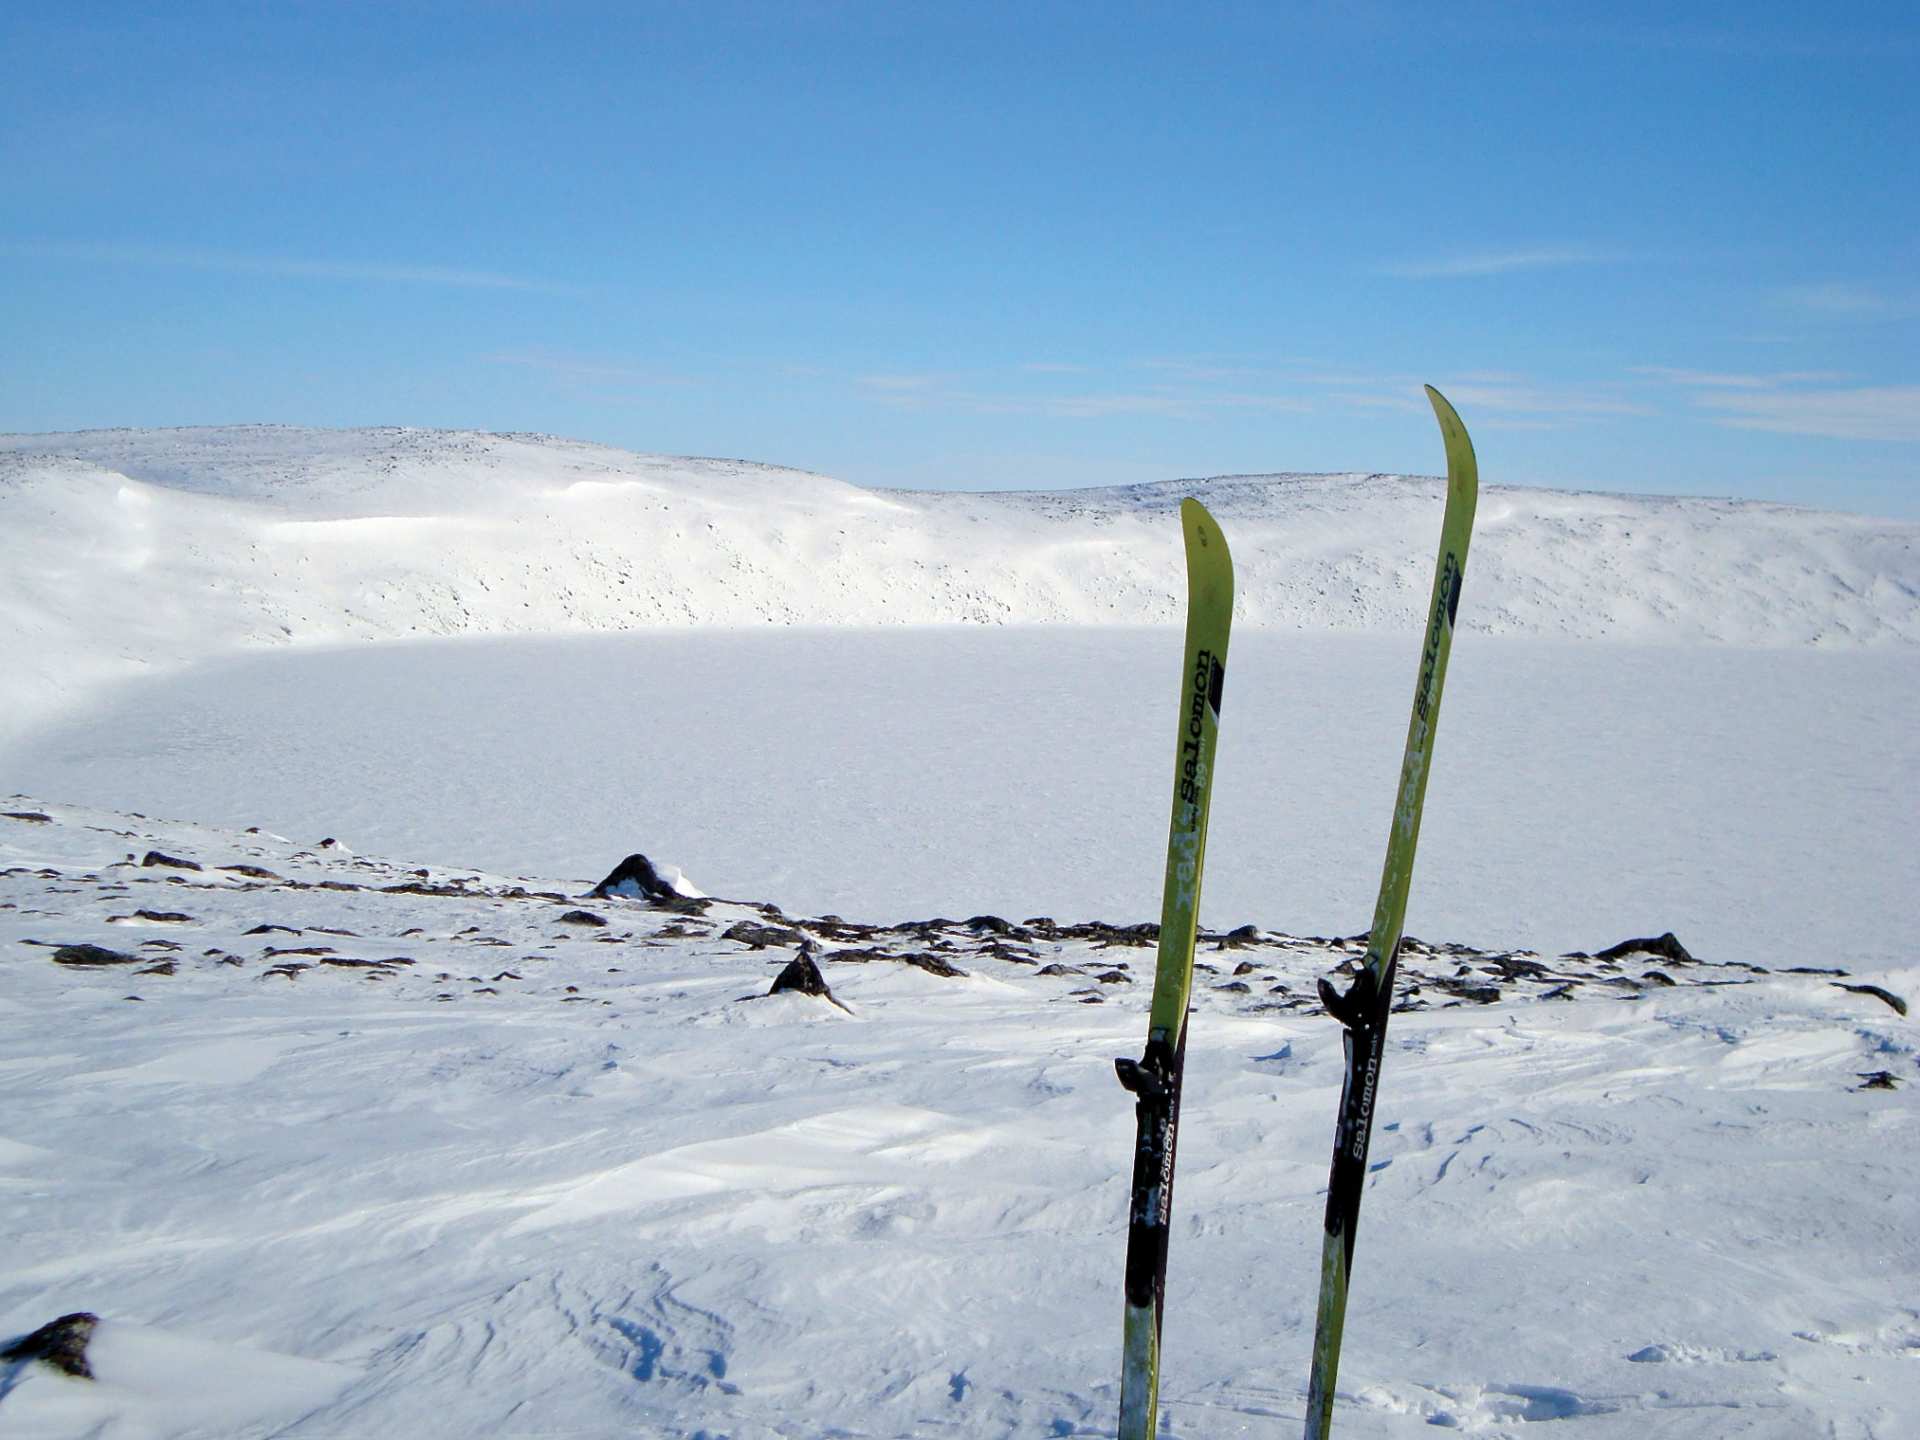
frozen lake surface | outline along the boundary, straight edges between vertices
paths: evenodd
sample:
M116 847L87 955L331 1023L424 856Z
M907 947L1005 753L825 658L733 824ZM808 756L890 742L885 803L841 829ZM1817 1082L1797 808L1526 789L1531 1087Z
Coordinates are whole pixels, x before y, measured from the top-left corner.
M1180 642L1173 630L957 627L879 630L747 630L429 642L255 655L133 685L0 753L8 785L45 797L344 841L363 851L594 881L633 849L680 865L708 892L875 920L980 913L1133 920L1157 916ZM1920 656L1905 648L1844 650L1633 646L1461 634L1455 647L1408 926L1428 938L1564 952L1672 928L1698 954L1779 964L1905 965L1920 957L1920 826L1913 800L1920 769ZM1409 638L1246 631L1231 646L1204 920L1331 935L1364 929L1376 887L1417 655Z

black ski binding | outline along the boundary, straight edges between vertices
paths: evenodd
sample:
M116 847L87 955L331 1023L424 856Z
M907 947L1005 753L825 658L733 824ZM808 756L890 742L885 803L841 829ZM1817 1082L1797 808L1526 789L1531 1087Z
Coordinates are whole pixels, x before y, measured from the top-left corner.
M1375 1013L1378 990L1371 967L1362 967L1345 995L1338 993L1329 979L1321 977L1318 982L1318 993L1326 1013L1341 1023L1346 1029L1356 1031L1369 1027L1376 1023Z
M1124 1088L1138 1096L1141 1106L1151 1106L1165 1101L1172 1091L1172 1059L1170 1049L1164 1041L1154 1040L1149 1043L1141 1060L1137 1061L1122 1057L1114 1061L1117 1077Z

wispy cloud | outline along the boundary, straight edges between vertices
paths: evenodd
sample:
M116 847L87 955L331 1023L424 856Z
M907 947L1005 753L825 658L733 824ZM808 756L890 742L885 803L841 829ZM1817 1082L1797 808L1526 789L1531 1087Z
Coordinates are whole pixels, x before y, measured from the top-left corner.
M1841 371L1789 371L1751 374L1714 372L1662 366L1637 366L1632 372L1691 391L1692 404L1721 426L1834 439L1895 441L1920 440L1920 385L1839 386L1834 383L1849 378Z
M1920 384L1837 389L1742 392L1700 397L1698 404L1723 412L1715 418L1728 427L1837 439L1884 441L1920 441Z
M489 354L482 358L488 363L534 370L565 383L592 390L630 391L696 384L690 376L619 361L534 349Z
M1843 282L1822 282L1784 288L1778 292L1779 298L1793 307L1825 316L1866 319L1894 319L1920 315L1920 292L1893 293L1867 286Z
M1685 387L1696 388L1762 390L1803 383L1835 382L1847 378L1843 372L1821 371L1798 371L1763 373L1737 373L1704 371L1664 366L1644 365L1629 367L1633 373Z
M1541 382L1515 372L1484 370L1437 377L1434 382L1458 405L1471 407L1486 417L1483 423L1506 428L1551 429L1617 417L1649 414L1654 412L1619 382ZM1364 411L1389 411L1425 415L1428 409L1420 377L1401 374L1326 373L1301 376L1304 383L1325 388L1333 400Z
M1302 412L1315 408L1309 397L1260 384L1254 371L1178 369L1176 381L1130 385L1123 374L1118 385L1071 385L1075 378L1093 374L1086 366L1021 363L1001 370L966 374L894 372L860 375L853 382L881 403L897 409L958 412L982 415L1018 415L1080 420L1132 416L1153 416L1170 419L1196 419L1228 411ZM1173 367L1150 361L1140 368L1156 372Z
M1468 253L1437 259L1383 263L1376 267L1376 273L1402 279L1444 279L1488 277L1522 271L1613 263L1619 256L1582 246L1561 246Z
M331 260L257 254L205 248L113 243L20 241L0 243L0 251L16 256L120 265L135 265L284 278L416 285L558 294L581 294L581 287L480 269L399 263Z

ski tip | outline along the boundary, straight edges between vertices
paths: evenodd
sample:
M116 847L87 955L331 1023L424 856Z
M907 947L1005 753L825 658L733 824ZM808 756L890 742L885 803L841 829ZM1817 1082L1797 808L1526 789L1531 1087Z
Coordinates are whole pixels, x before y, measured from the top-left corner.
M1202 550L1211 550L1217 547L1223 556L1227 554L1226 542L1219 526L1204 505L1195 498L1187 497L1180 502L1182 523L1190 546L1197 546Z
M1470 436L1454 407L1434 386L1426 385L1425 390L1442 432L1449 470L1449 480L1458 488L1463 483L1477 490L1477 461Z
M1424 388L1432 408L1443 430L1450 440L1456 431L1462 440L1466 438L1465 427L1457 412L1449 401L1433 385L1425 385Z

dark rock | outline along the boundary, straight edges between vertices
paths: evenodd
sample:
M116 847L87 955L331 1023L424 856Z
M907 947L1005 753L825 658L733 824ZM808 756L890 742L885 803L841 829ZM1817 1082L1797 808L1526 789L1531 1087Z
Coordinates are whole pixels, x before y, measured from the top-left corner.
M776 977L767 993L771 995L791 991L828 1000L843 1010L848 1008L834 996L814 960L810 948L803 946L799 954L789 961Z
M963 923L965 927L977 933L988 933L1003 936L1013 934L1014 926L1004 918L989 914L975 915Z
M1882 1070L1874 1072L1861 1072L1860 1077L1864 1084L1854 1088L1858 1090L1895 1090L1900 1082L1891 1072Z
M592 912L576 909L568 912L559 917L559 923L591 927L606 927L609 922L603 917Z
M1250 993L1251 987L1247 982L1239 980L1232 980L1213 987L1216 991L1245 994Z
M151 850L146 853L141 862L142 867L167 867L198 872L203 870L202 865L197 862L168 855L156 850Z
M1686 965L1698 963L1671 931L1657 937L1628 939L1597 953L1590 958L1598 960L1615 960L1637 953L1657 955L1675 964Z
M1805 966L1786 967L1781 973L1786 974L1797 974L1831 976L1844 976L1848 974L1846 970L1839 968L1828 968Z
M4 818L31 823L51 823L51 817L47 814L36 812L0 812L4 814Z
M1551 978L1551 973L1544 964L1511 956L1490 957L1488 962L1505 980L1512 981L1518 979L1538 979L1543 980Z
M722 933L721 938L745 944L756 950L772 947L786 948L800 945L805 938L798 929L743 920L735 923Z
M171 960L164 960L134 972L140 975L170 976L176 973L176 963Z
M124 953L89 944L80 944L58 947L51 958L53 962L64 966L84 968L140 964L143 957Z
M60 1317L0 1350L0 1361L17 1362L40 1361L71 1377L89 1380L94 1379L85 1350L100 1319L88 1312L75 1312Z
M1676 986L1678 982L1664 972L1656 970L1649 970L1641 977L1644 981L1658 986L1671 987Z
M1903 998L1878 986L1869 984L1851 984L1839 982L1832 982L1836 987L1849 992L1871 996L1881 1000L1903 1017L1908 1014L1908 1004Z
M1103 971L1094 977L1102 984L1132 984L1132 978L1123 971L1116 969Z
M638 898L654 901L669 901L683 898L658 872L645 855L635 853L627 856L590 892L592 898L603 899L614 897Z
M1237 964L1233 971L1234 977L1243 976L1256 970L1256 965L1250 961L1242 961Z
M921 952L904 954L894 958L931 974L945 978L963 978L968 974L937 955Z
M470 896L475 893L462 885L414 880L380 888L381 893L414 895L441 898L456 898ZM333 888L328 882L323 882L322 888Z
M179 912L157 911L142 908L136 911L132 919L151 923L170 924L191 924L196 923L192 916ZM110 917L110 919L123 919L127 917Z
M1042 976L1075 976L1085 974L1083 970L1077 967L1055 962L1042 967L1035 973Z
M256 865L236 863L218 867L222 871L238 874L250 878L278 881L283 878L275 872Z

